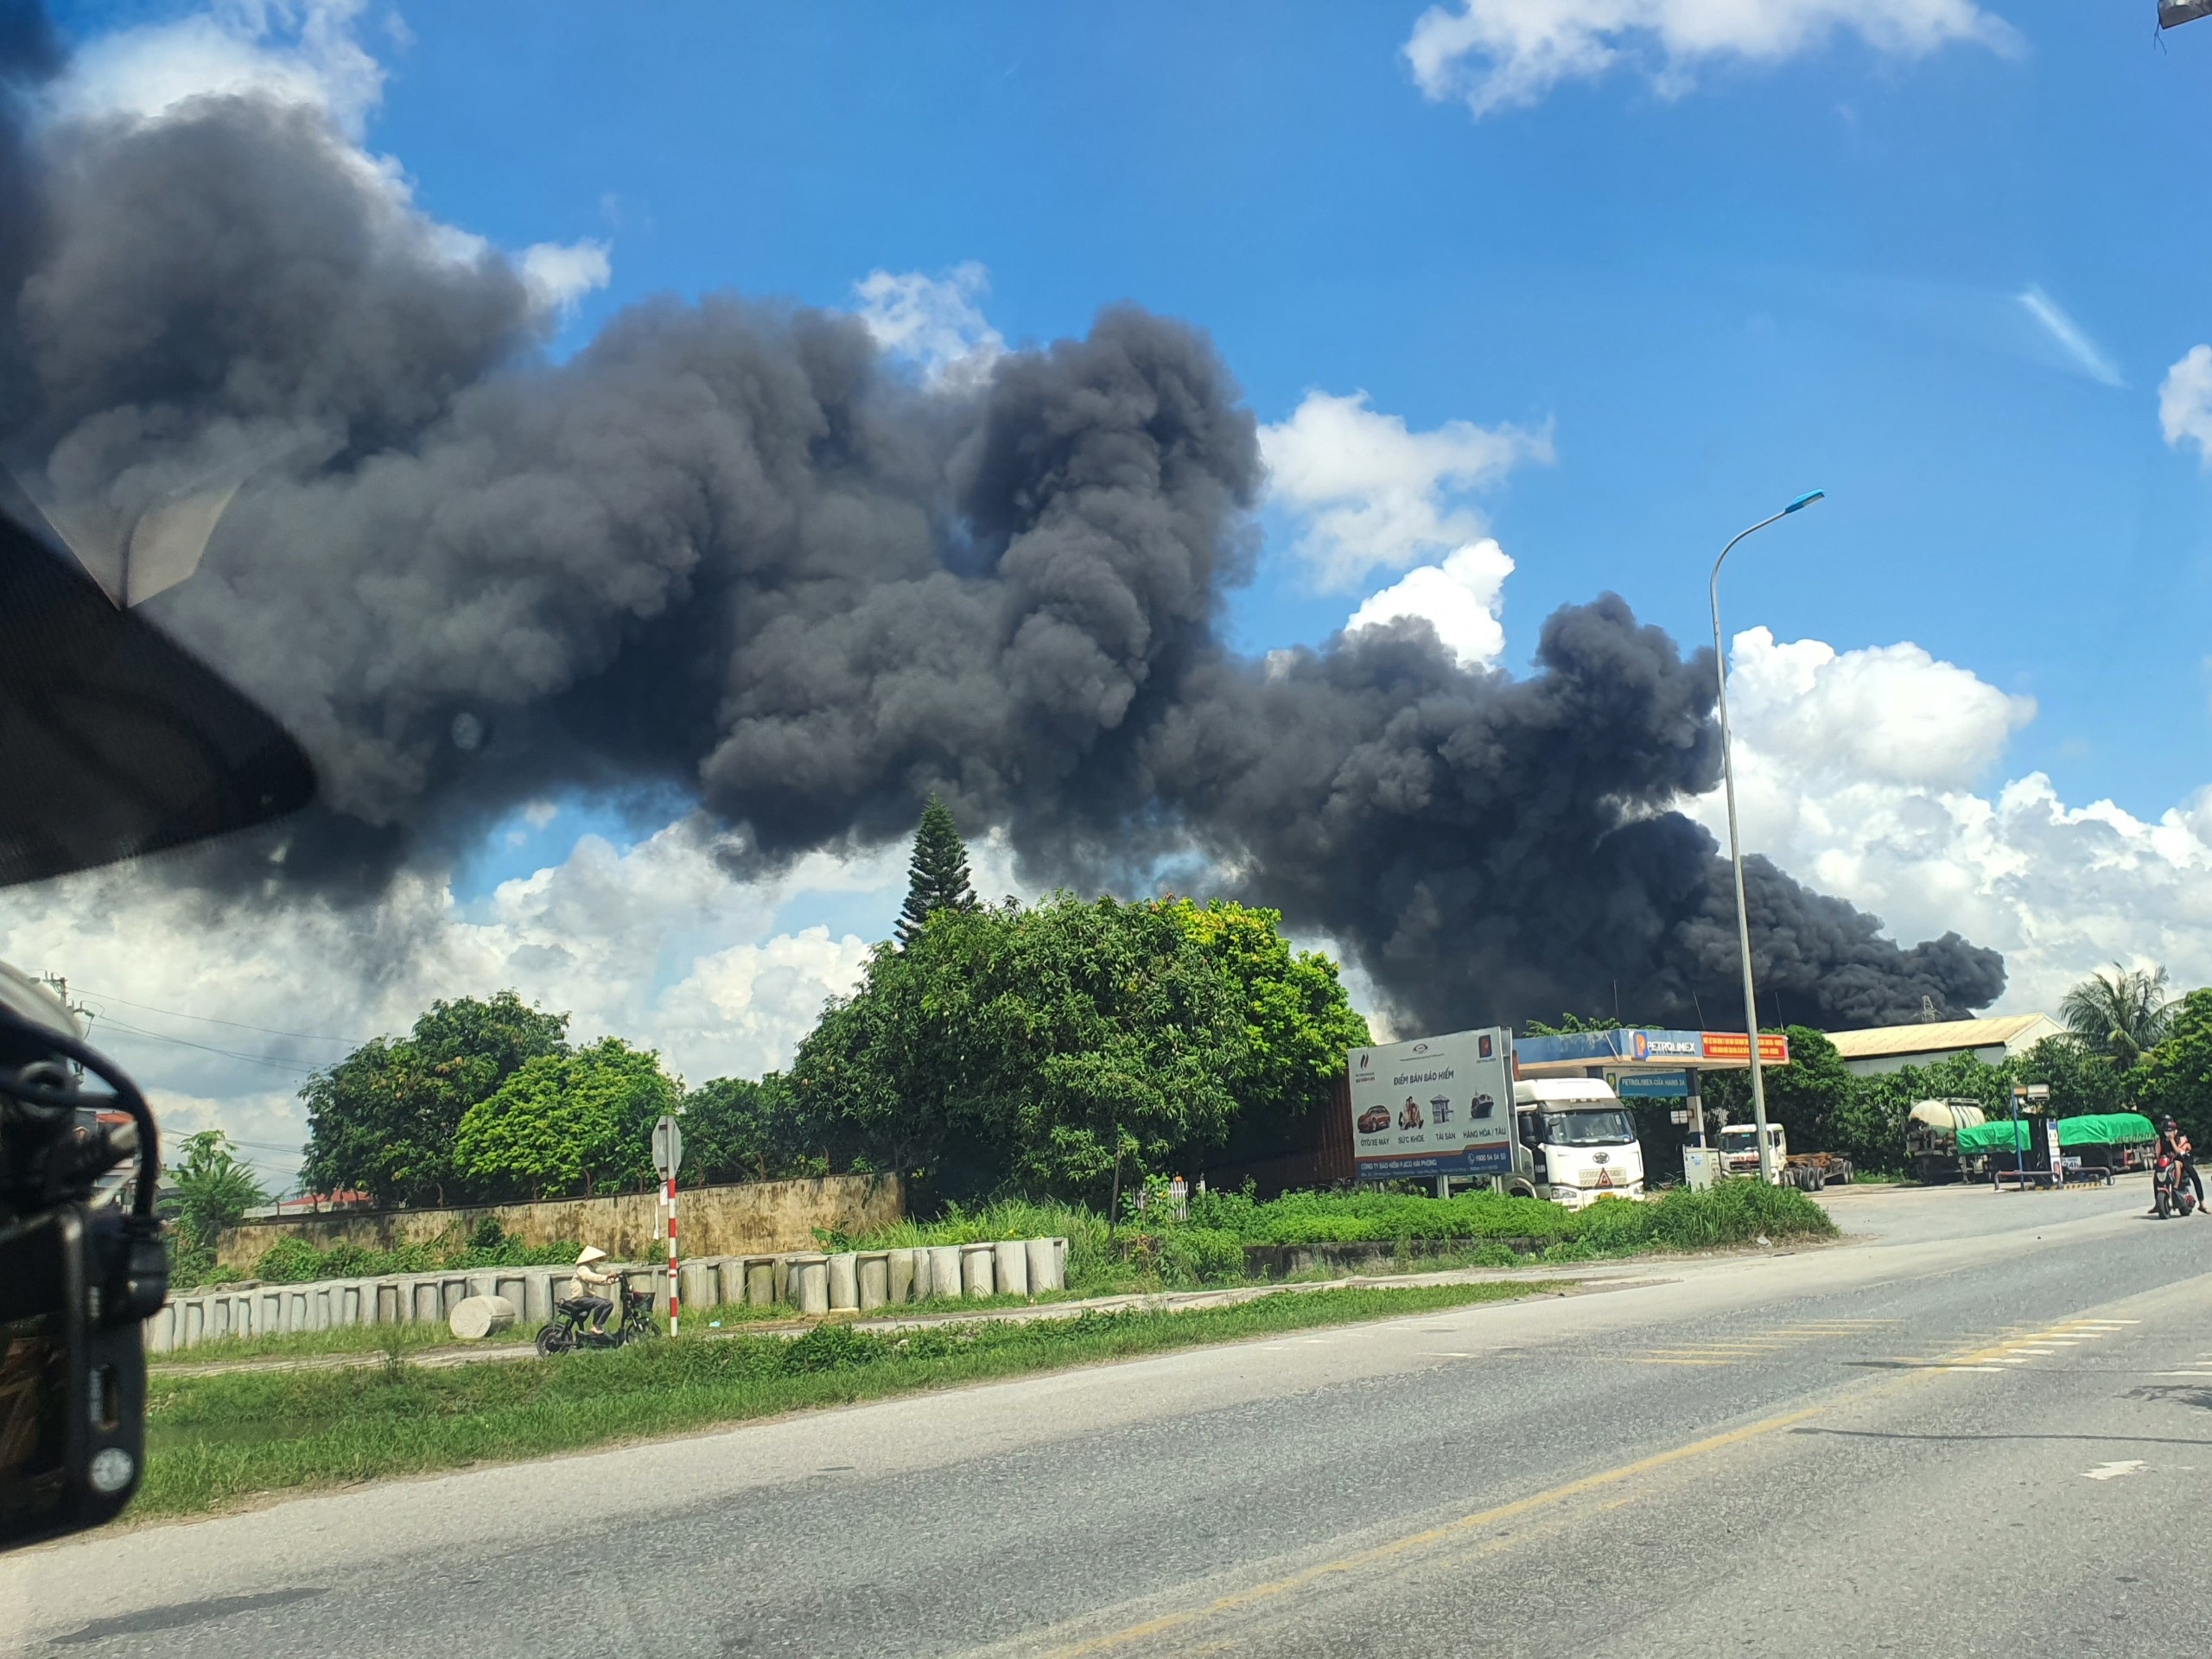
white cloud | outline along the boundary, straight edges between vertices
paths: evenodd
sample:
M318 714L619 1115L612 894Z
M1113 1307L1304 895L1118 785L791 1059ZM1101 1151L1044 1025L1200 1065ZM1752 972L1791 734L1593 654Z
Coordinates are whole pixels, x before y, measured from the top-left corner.
M1428 432L1411 432L1402 418L1374 411L1364 391L1340 397L1311 391L1287 422L1261 428L1262 451L1270 474L1271 499L1301 523L1300 549L1321 586L1337 590L1357 584L1373 569L1402 570L1482 538L1484 521L1463 498L1470 491L1497 481L1523 461L1549 461L1553 455L1550 435L1452 421Z
M0 957L34 971L66 974L76 995L99 1011L93 1036L134 1072L173 1133L218 1124L259 1148L299 1147L307 1128L295 1093L307 1070L341 1057L355 1041L404 1031L433 999L515 988L526 1000L574 1014L570 1034L582 1039L609 1033L660 1049L667 1064L694 1084L721 1074L753 1075L785 1063L829 997L851 989L864 963L869 939L815 919L824 913L866 915L869 938L886 929L906 884L903 844L853 860L812 855L772 882L739 883L716 861L714 833L700 822L684 819L624 850L586 836L562 864L505 883L478 904L457 904L445 881L404 874L380 899L355 910L319 903L217 912L201 895L174 890L125 867L0 893ZM970 847L979 892L1009 891L1009 852L995 839ZM289 1174L297 1158L256 1154ZM786 908L805 912L795 928L782 918Z
M1686 91L1693 68L1702 61L1729 57L1771 62L1818 48L1840 33L1851 33L1875 49L1897 56L1923 56L1952 43L1971 42L2010 54L2020 47L2015 30L1971 0L1461 0L1457 10L1434 5L1419 17L1403 50L1418 86L1429 99L1463 99L1477 115L1535 103L1564 80L1597 78L1624 59L1648 63L1654 85L1665 96Z
M385 68L359 42L353 30L366 0L219 0L206 12L92 37L78 50L51 94L54 111L64 116L129 114L153 118L197 95L255 93L324 109L340 130L357 141L382 97Z
M2033 716L2034 707L1910 645L1840 652L1816 640L1777 643L1764 628L1735 637L1729 686L1745 848L1766 854L1798 878L1882 916L1892 938L1910 942L1952 929L2005 953L2009 978L2004 1008L2053 1011L2065 988L2108 961L2165 963L2183 985L2212 983L2212 789L2146 823L2104 801L2070 808L2041 772L1991 787L2010 734ZM1725 808L1718 790L1683 806L1725 839Z
M961 264L936 278L918 272L893 273L878 269L854 285L860 316L885 352L917 362L932 384L969 384L982 379L1005 350L1004 338L988 323L977 303L989 289L985 267L972 261Z
M612 275L607 244L588 238L571 244L539 243L526 248L518 260L519 270L534 302L542 310L566 318L572 315L583 296L607 285Z
M1458 547L1439 565L1422 565L1362 603L1345 625L1348 632L1408 618L1426 620L1464 668L1493 665L1503 652L1504 638L1501 620L1503 583L1516 566L1495 539L1485 539Z
M2212 467L2212 346L2198 345L2171 367L2161 386L2159 409L2162 429L2168 444L2177 447L2187 442L2196 444L2203 464Z
M2020 306L2041 326L2078 371L2097 383L2118 389L2125 384L2116 366L2104 352L2055 300L2037 286L2031 285L2016 296Z

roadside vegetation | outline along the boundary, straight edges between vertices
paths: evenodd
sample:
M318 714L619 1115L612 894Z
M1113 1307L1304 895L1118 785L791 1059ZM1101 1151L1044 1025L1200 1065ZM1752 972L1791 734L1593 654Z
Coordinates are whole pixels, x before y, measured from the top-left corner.
M1529 1296L1566 1287L1552 1281L1347 1289L1267 1296L1232 1306L1179 1313L1091 1311L1065 1320L948 1325L885 1338L830 1323L794 1340L741 1337L711 1342L650 1342L602 1352L434 1370L405 1363L343 1370L245 1371L210 1376L152 1376L149 1385L147 1477L130 1514L142 1518L205 1513L263 1494L546 1455L637 1438L693 1431L780 1413L1331 1325L1399 1317Z
M1371 1243L1393 1246L1399 1265L1425 1268L1462 1264L1509 1267L1530 1262L1567 1262L1657 1250L1686 1250L1834 1236L1837 1230L1824 1209L1796 1190L1731 1180L1703 1194L1678 1190L1644 1202L1605 1198L1578 1211L1543 1201L1477 1192L1447 1198L1380 1192L1299 1192L1263 1203L1242 1192L1193 1194L1179 1216L1161 1179L1136 1194L1127 1195L1125 1220L1110 1232L1105 1217L1084 1206L1010 1199L968 1210L954 1205L936 1222L905 1222L856 1239L825 1237L828 1247L875 1249L1048 1236L1069 1238L1068 1290L1076 1295L1241 1282L1247 1277L1246 1246Z

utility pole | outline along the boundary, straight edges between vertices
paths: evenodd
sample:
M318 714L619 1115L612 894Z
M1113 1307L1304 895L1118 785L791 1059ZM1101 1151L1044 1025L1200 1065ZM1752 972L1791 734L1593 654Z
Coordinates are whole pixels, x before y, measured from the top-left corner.
M1717 681L1717 709L1721 741L1727 823L1739 938L1740 963L1745 1010L1751 1091L1758 1139L1758 1163L1761 1180L1770 1185L1775 1178L1775 1162L1769 1143L1752 956L1732 762L1732 747L1726 694L1726 658L1718 600L1718 579L1727 556L1745 537L1823 499L1826 492L1815 489L1798 497L1780 511L1741 531L1726 545L1713 564L1709 586Z

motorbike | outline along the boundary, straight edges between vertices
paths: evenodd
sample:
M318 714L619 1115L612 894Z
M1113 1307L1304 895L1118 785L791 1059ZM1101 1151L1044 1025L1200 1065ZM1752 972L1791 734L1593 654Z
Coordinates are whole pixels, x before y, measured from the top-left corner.
M620 1319L609 1330L594 1331L588 1324L592 1311L583 1298L565 1299L555 1305L555 1318L538 1332L536 1344L538 1354L545 1357L581 1349L609 1349L660 1334L652 1313L653 1297L650 1292L634 1291L626 1283L620 1287Z
M2184 1181L2181 1160L2169 1155L2158 1158L2154 1170L2154 1210L2158 1218L2164 1219L2175 1214L2186 1218L2197 1207L2194 1190Z

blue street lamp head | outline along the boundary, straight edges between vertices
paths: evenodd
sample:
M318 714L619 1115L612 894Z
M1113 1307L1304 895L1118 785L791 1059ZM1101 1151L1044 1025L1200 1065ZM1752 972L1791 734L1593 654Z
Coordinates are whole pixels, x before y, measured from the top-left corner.
M1825 490L1814 490L1802 495L1789 503L1784 510L1784 513L1794 513L1824 498Z

